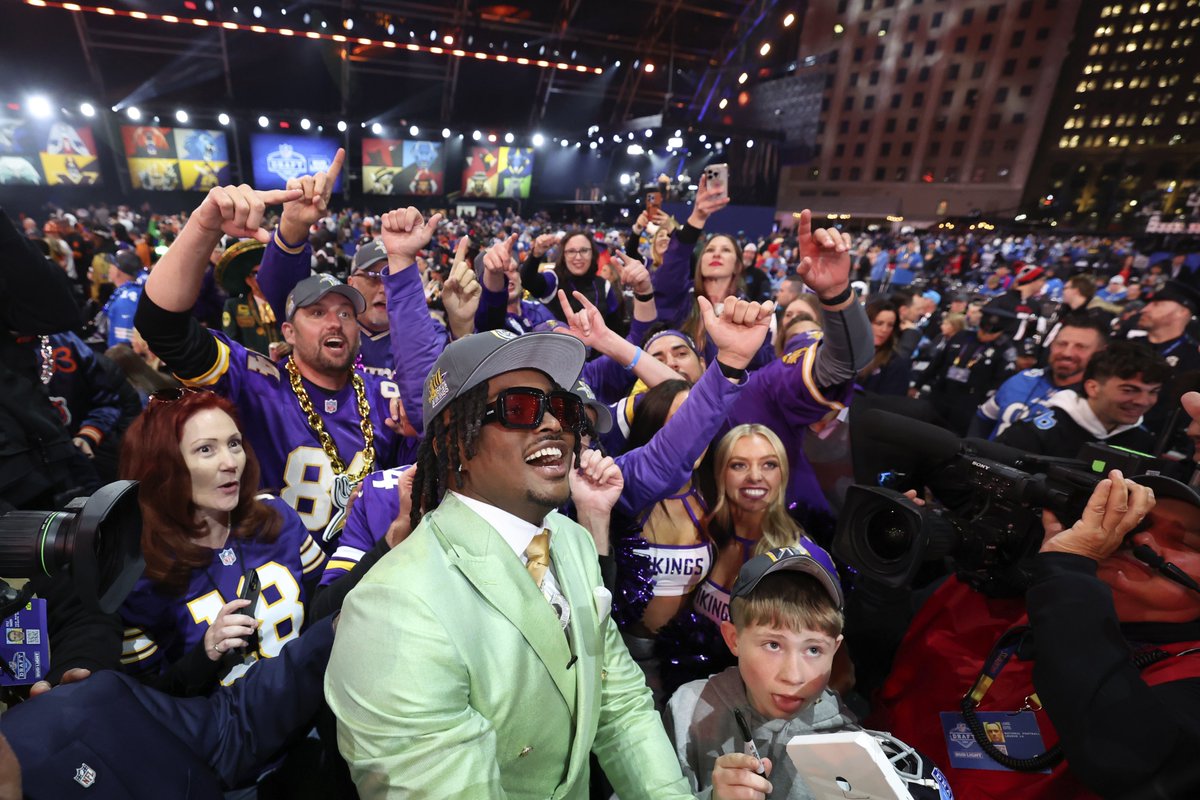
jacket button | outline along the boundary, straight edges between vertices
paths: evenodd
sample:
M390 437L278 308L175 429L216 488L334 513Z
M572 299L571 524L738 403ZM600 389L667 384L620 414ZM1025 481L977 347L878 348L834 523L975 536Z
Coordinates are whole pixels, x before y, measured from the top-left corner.
M524 746L518 755L519 758L523 758L533 751L533 746Z

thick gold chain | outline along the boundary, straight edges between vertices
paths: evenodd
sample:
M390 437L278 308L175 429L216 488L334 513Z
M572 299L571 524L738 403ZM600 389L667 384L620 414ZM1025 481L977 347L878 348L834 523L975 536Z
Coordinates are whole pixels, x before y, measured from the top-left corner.
M306 414L308 421L330 462L335 475L339 475L347 472L347 466L339 456L334 441L325 428L323 420L316 412L306 390L302 385L300 373L293 357L290 356L286 363L292 389L302 410ZM348 476L352 482L358 482L372 471L375 456L374 443L374 432L370 417L370 410L366 395L365 383L358 373L352 373L351 378L361 422L361 428L364 440L363 465L359 472Z

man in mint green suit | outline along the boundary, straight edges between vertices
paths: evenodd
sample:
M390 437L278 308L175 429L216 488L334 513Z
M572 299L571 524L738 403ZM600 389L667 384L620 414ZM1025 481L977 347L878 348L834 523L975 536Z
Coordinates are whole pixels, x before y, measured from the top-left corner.
M347 596L324 685L338 724L339 746L362 798L588 798L590 753L594 752L621 800L692 797L637 664L630 657L610 615L611 595L603 588L593 538L583 527L553 510L567 501L582 405L577 396L558 390L574 385L585 359L584 345L564 334L488 331L456 341L443 350L425 384L425 430L414 488L414 517L426 512L410 537L382 558ZM575 478L576 503L595 506L595 496L612 494L609 473ZM536 549L548 530L548 556Z

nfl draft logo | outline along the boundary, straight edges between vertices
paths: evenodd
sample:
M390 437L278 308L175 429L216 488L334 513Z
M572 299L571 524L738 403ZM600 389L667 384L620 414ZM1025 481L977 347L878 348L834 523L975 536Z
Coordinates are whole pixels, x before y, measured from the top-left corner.
M968 750L975 746L974 736L964 722L959 722L949 733L949 739L956 745L964 750Z
M268 154L266 162L268 171L286 180L304 175L309 172L308 161L304 155L295 151L292 145L283 142L278 149Z
M85 763L82 763L75 771L74 780L85 788L89 788L95 783L96 777L96 771Z

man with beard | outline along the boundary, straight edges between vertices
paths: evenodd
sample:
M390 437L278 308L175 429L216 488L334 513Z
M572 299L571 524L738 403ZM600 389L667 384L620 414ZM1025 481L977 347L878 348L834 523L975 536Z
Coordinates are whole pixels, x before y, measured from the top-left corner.
M1081 392L1060 391L1047 402L1048 409L1042 414L1009 427L996 441L1030 453L1075 459L1086 443L1096 442L1148 454L1154 448L1154 438L1142 425L1144 415L1157 403L1163 384L1171 378L1171 369L1164 359L1141 342L1115 342L1091 359L1086 368Z
M1046 411L1048 400L1061 390L1081 388L1085 368L1093 355L1103 349L1108 340L1106 326L1093 317L1080 315L1064 319L1061 329L1049 349L1048 368L1027 369L1007 379L992 397L979 406L976 416L968 433L972 436L994 438L1016 422L1038 416Z
M238 407L244 429L261 465L263 486L273 488L292 506L324 549L334 550L354 484L376 469L400 463L399 452L405 440L396 433L399 389L393 382L353 371L361 336L355 317L366 309L361 293L326 274L300 280L282 305L282 333L294 353L280 365L218 333L205 331L190 315L210 253L222 234L268 241L271 235L259 227L266 204L296 200L301 190L256 191L245 186L212 189L152 273L137 312L137 326L151 348L188 387L209 388L229 397ZM427 242L433 226L421 225L397 234L397 243L413 252Z

